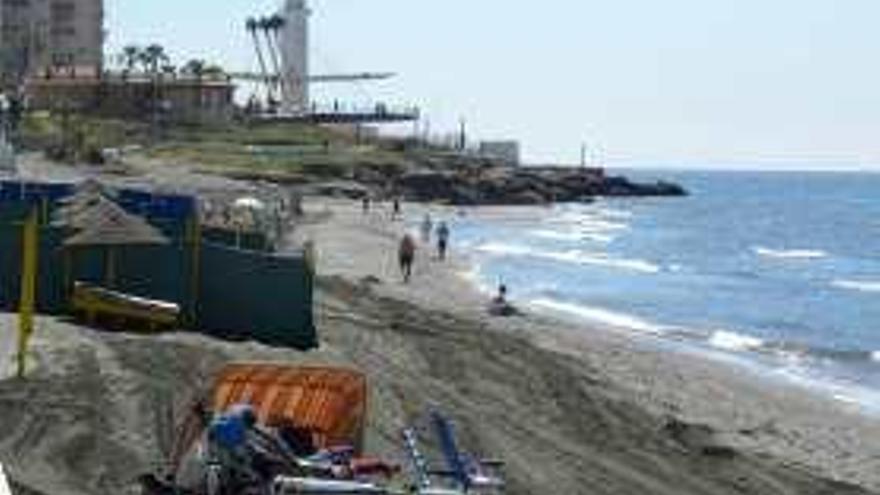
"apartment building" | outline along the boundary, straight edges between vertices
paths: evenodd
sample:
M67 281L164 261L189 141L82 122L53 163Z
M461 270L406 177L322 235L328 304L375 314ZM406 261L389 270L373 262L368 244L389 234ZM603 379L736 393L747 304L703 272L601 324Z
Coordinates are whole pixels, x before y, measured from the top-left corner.
M103 63L104 21L104 9L103 0L0 0L0 83L7 85L20 83L25 77L43 74L48 75L55 73L81 73L85 75L98 75Z

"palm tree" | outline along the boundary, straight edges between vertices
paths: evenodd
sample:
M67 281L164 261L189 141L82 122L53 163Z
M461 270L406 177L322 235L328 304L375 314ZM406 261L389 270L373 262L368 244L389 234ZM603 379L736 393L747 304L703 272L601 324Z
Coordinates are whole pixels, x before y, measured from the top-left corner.
M173 77L177 72L177 67L170 63L171 62L166 62L161 68L162 73L166 76L171 76Z
M246 20L246 27L247 31L252 37L260 69L264 79L269 99L273 98L272 80L268 70L262 48L262 43L258 34L258 30L262 29L261 21L251 17Z
M267 41L273 65L274 72L277 76L276 84L283 98L285 92L284 77L283 77L279 51L279 31L286 25L286 21L281 15L275 15L262 19L257 23L263 31Z
M163 46L156 44L151 44L144 49L144 62L150 73L154 74L154 75L159 73L160 66L163 64L167 64L170 60Z
M208 64L202 71L203 75L209 76L213 78L218 78L226 75L226 71L218 64Z
M204 60L196 59L192 59L185 64L181 70L185 73L195 76L197 80L201 80L205 74L207 65Z
M133 45L129 45L124 47L121 54L124 64L126 68L125 70L127 73L132 71L140 59L141 51L140 47Z

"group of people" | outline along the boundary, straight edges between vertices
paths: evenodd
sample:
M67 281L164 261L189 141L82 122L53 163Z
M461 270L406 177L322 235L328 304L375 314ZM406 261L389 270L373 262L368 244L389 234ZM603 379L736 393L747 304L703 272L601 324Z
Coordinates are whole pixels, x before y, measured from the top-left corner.
M436 234L436 243L438 258L441 261L445 261L447 257L451 232L447 222L440 222L434 229L434 223L430 215L427 213L420 227L421 235L421 239L424 244L430 244L432 235ZM415 259L417 244L410 233L406 233L401 239L398 252L399 265L404 281L408 283L412 275L412 270Z
M420 240L422 245L430 245L434 240L436 248L437 259L442 262L447 260L450 244L451 230L449 224L445 221L435 222L430 213L425 215L419 227ZM398 247L398 259L399 267L404 283L409 283L412 277L417 251L419 245L411 232L405 232L400 240ZM508 286L502 282L499 286L497 295L491 299L487 308L490 315L495 316L513 316L519 314L518 310L508 300ZM394 198L391 203L391 220L398 220L402 218L402 206L399 198ZM372 199L366 195L362 200L362 207L365 215L370 213L372 206Z

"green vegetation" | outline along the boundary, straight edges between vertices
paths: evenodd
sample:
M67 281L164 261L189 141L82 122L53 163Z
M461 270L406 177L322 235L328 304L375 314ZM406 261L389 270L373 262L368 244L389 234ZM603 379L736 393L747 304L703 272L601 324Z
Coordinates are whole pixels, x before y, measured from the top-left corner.
M134 145L142 147L146 156L165 162L170 166L178 164L194 165L206 171L246 178L293 181L306 178L317 179L351 178L359 169L368 168L394 174L407 167L409 157L387 141L374 139L369 143L358 143L353 132L308 124L280 123L253 124L233 123L214 126L180 126L162 127L154 137L149 123L143 123L59 113L32 112L23 119L21 130L22 140L29 149L44 150L49 158L59 161L72 162L102 163L102 151L111 148L124 148Z
M33 112L25 115L21 123L20 132L21 139L27 148L44 150L50 158L62 161L98 163L102 162L102 150L109 148L118 148L126 145L143 143L146 138L146 130L144 125L120 120L95 118L72 114L41 112Z
M150 150L150 155L155 158L197 164L207 169L236 175L261 176L274 179L302 176L340 178L351 176L357 167L385 167L398 168L404 166L405 159L400 153L384 150L379 145L359 145L351 134L318 126L286 123L250 125L239 124L216 127L178 127L169 131L164 142Z

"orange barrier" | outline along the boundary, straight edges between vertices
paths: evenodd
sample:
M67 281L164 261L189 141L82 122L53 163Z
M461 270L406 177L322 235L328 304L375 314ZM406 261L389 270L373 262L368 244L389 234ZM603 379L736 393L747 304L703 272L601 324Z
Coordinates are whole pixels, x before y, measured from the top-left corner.
M212 409L216 412L224 411L235 404L251 404L256 411L260 422L269 426L279 426L283 424L309 431L312 435L315 446L322 449L336 446L351 445L358 454L362 452L367 398L367 388L365 375L355 371L335 368L300 367L266 364L236 364L225 368L218 377L213 390Z

